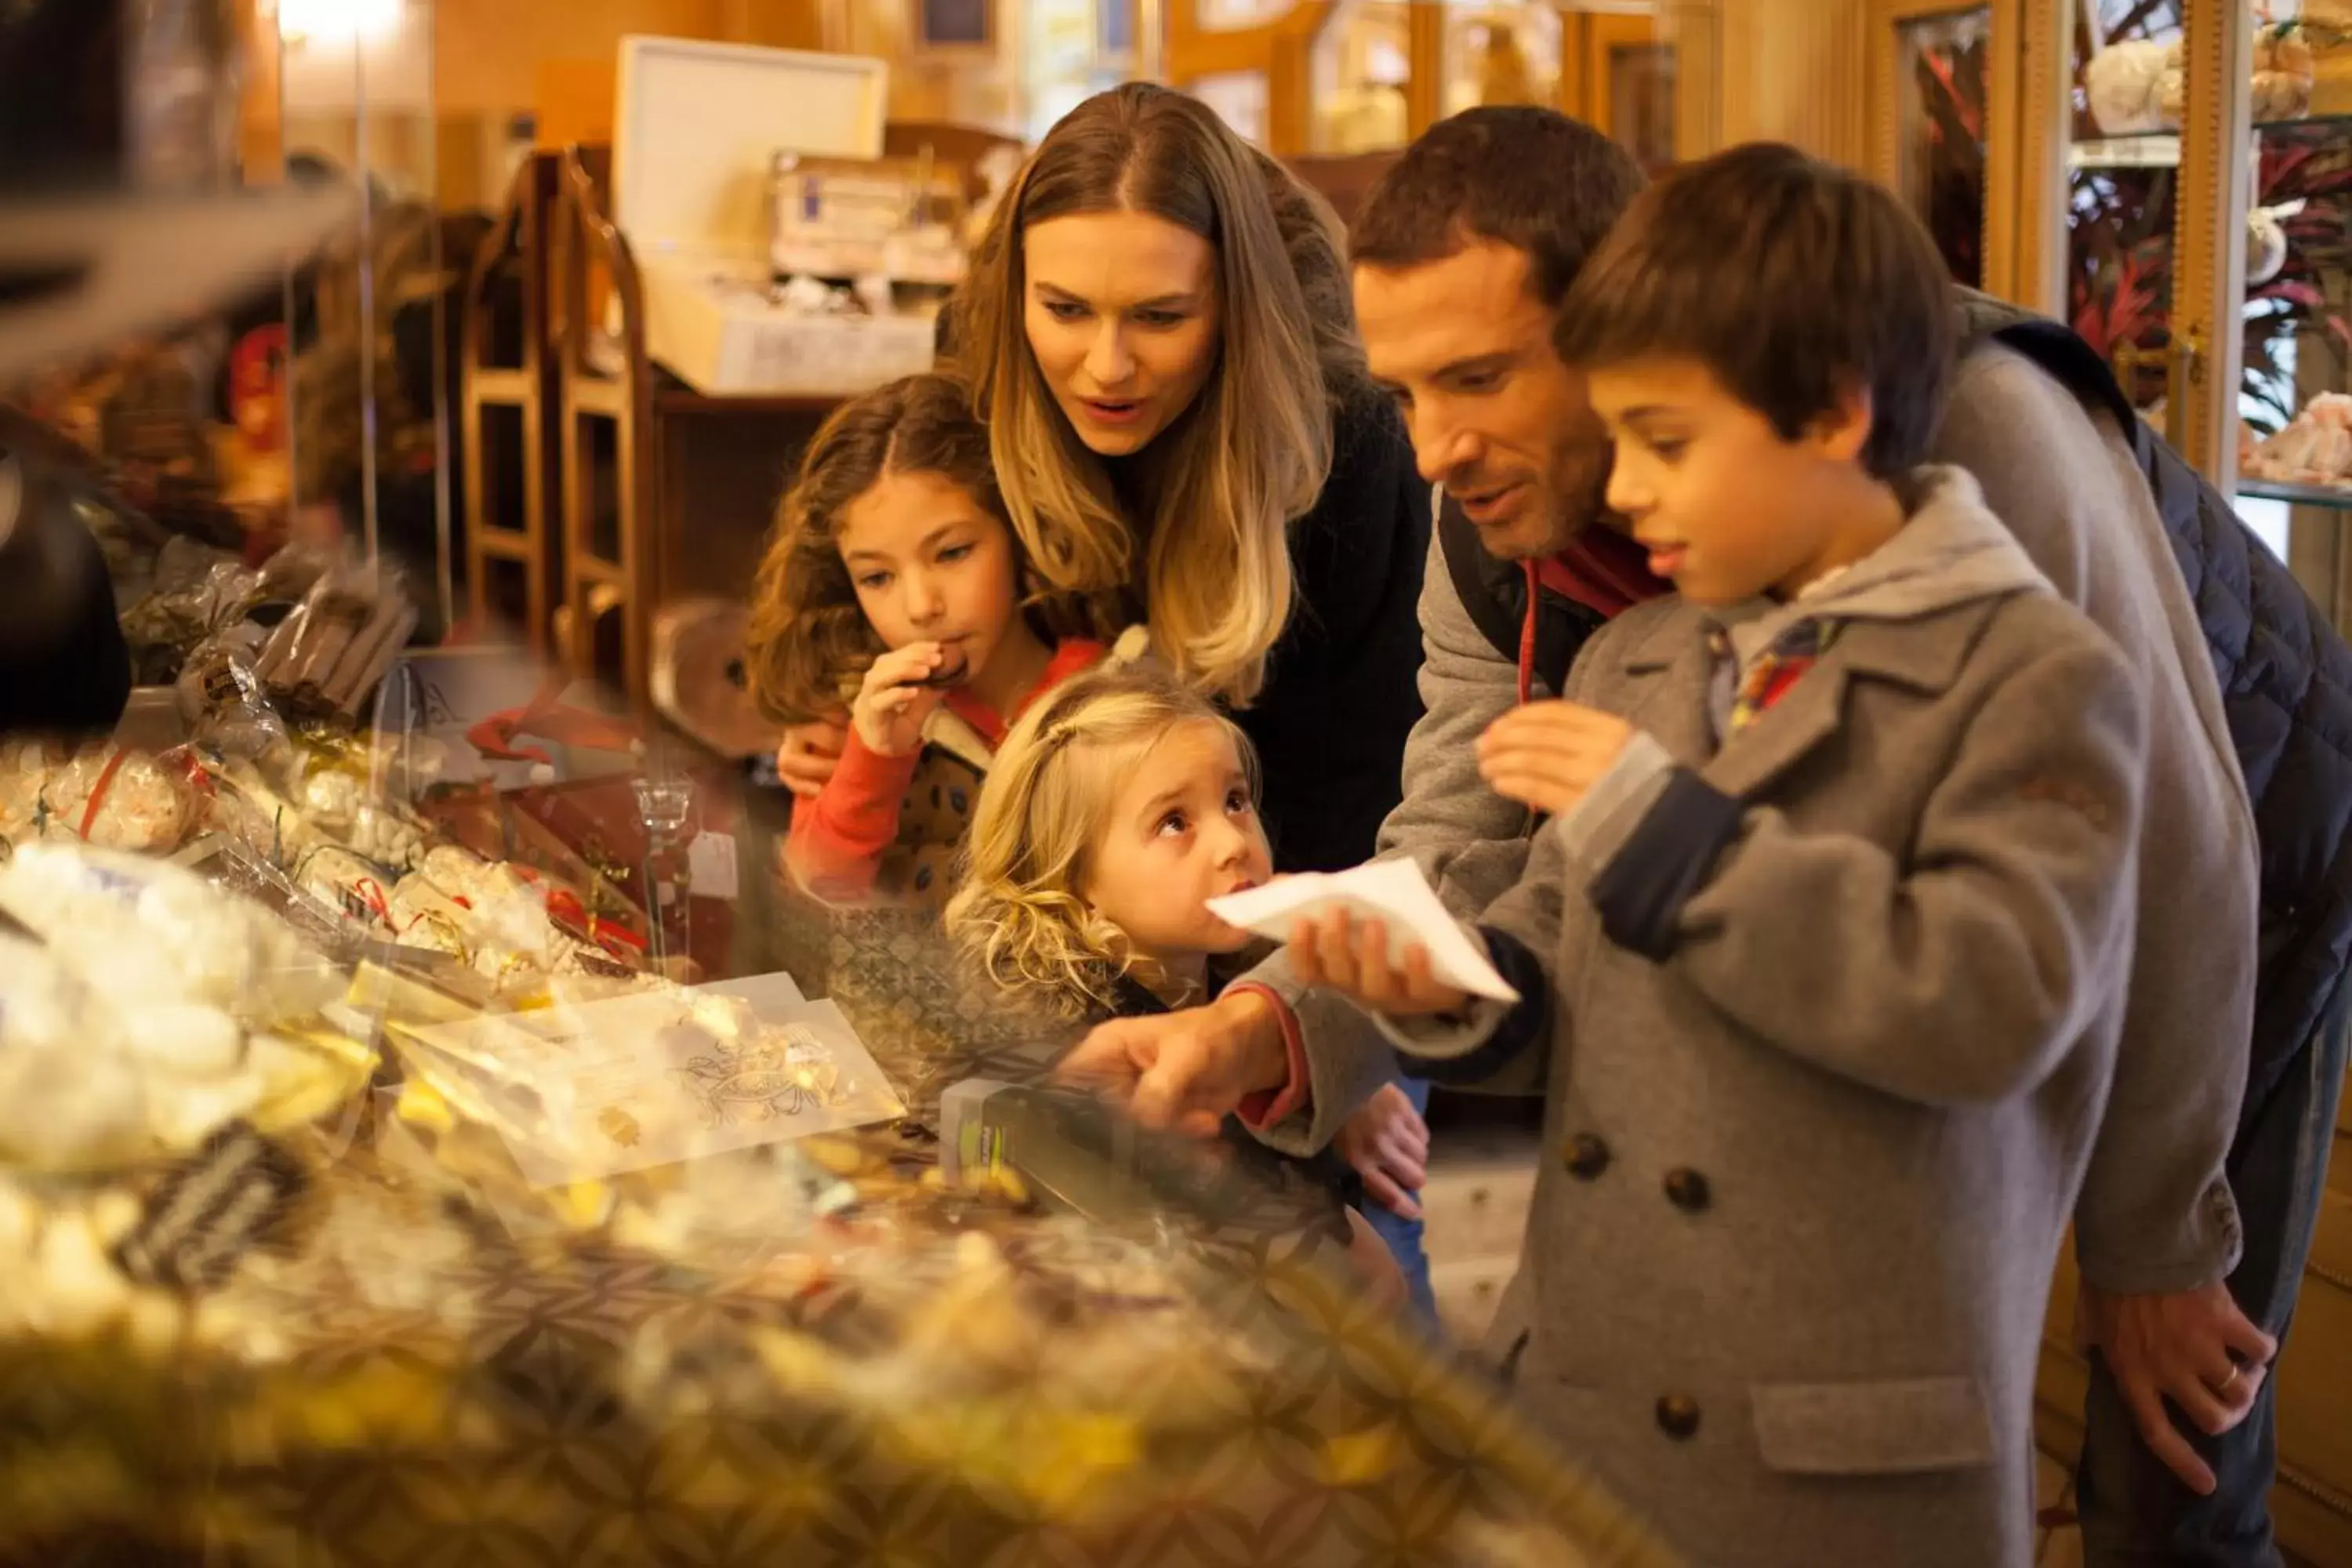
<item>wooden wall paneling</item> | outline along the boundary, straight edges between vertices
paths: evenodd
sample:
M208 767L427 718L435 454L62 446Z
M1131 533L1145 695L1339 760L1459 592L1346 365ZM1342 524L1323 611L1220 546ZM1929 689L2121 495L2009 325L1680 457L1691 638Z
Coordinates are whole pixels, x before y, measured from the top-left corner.
M2027 26L2028 0L1992 0L1987 87L1987 179L1983 288L1998 297L2026 303L2027 279L2022 269L2024 234L2052 218L2034 200L2022 157L2025 109L2022 52Z
M1408 7L1408 77L1405 86L1408 135L1415 138L1445 115L1445 63L1446 6L1415 0Z
M1280 158L1306 153L1312 145L1313 89L1312 80L1312 48L1316 33L1297 33L1277 27L1269 39L1266 151ZM1329 5L1318 7L1328 16Z
M1685 161L1706 156L1723 148L1724 68L1723 22L1719 0L1661 0L1662 30L1675 46L1677 79L1677 156Z
M719 16L722 40L813 51L824 47L823 14L815 0L722 0Z
M274 7L265 16L257 0L238 0L235 19L246 67L240 95L238 121L238 153L242 182L248 184L274 184L283 176L284 156L281 47L277 30Z
M2015 187L2021 195L2011 251L2014 300L2053 318L2065 316L2065 267L2069 241L2067 157L2072 121L2072 0L2019 0L2020 24L2012 67L2016 79Z
M2177 187L2178 220L2174 242L2174 365L2170 397L2176 444L2224 495L2233 491L2236 478L2239 372L2242 353L2245 249L2243 226L2250 196L2250 28L2246 9L2238 0L2190 0L2184 30L2188 108L2181 132L2182 158Z
M1817 155L1854 167L1866 166L1870 153L1865 110L1868 31L1864 0L1723 0L1723 140L1727 144L1759 139L1786 141Z
M1560 9L1560 31L1555 99L1555 104L1563 114L1590 122L1584 68L1588 48L1586 37L1588 15L1580 10Z
M826 37L824 0L436 0L434 57L436 106L440 111L508 115L539 106L548 67L582 66L613 69L620 38L634 33L803 48L847 47ZM887 9L860 0L860 12Z

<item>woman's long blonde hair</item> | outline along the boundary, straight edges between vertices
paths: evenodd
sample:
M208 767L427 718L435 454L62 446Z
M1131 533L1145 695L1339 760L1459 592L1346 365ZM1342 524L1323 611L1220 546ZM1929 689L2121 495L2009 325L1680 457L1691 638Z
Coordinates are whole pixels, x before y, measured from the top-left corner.
M1364 381L1339 226L1328 205L1244 142L1198 100L1147 83L1131 83L1088 99L1049 131L995 215L952 310L953 352L972 385L976 410L988 426L1002 493L1013 526L1048 588L1097 604L1138 587L1156 641L1184 678L1214 696L1246 704L1264 685L1265 658L1294 607L1286 524L1313 507L1328 477L1333 453L1332 407ZM1216 365L1191 407L1142 456L1141 515L1128 516L1104 463L1084 445L1053 398L1025 336L1024 234L1050 218L1117 211L1149 213L1199 236L1214 247L1220 320Z
M1006 735L982 785L966 843L961 885L944 912L949 933L996 985L1067 1016L1115 1005L1115 984L1123 974L1155 979L1121 929L1093 908L1082 893L1113 797L1127 766L1174 730L1190 723L1215 724L1232 739L1255 789L1255 759L1245 736L1202 695L1159 666L1138 664L1098 669L1066 681L1032 707Z

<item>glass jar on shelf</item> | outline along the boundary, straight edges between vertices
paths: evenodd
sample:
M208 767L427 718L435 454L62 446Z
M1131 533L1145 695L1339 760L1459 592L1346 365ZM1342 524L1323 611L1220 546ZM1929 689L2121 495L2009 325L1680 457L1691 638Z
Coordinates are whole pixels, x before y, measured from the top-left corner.
M1412 71L1411 6L1403 0L1339 0L1313 41L1310 58L1312 117L1309 127L1309 151L1319 155L1339 156L1401 147L1410 139L1407 86Z
M1552 105L1559 102L1563 35L1563 14L1551 5L1506 0L1490 4L1447 5L1444 8L1442 58L1442 113L1448 115L1482 105L1521 103Z

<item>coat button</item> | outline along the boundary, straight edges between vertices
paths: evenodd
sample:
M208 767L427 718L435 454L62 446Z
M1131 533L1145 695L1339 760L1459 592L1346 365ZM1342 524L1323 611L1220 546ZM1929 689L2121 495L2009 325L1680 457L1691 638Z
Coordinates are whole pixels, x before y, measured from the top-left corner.
M1700 1425L1700 1410L1696 1402L1686 1395L1668 1394L1659 1398L1655 1406L1655 1417L1660 1429L1667 1436L1678 1441L1686 1440L1695 1436Z
M1601 1176L1611 1163L1612 1154L1606 1143L1598 1135L1580 1132L1569 1141L1563 1156L1567 1170L1580 1180L1590 1182Z
M1664 1190L1670 1202L1686 1213L1696 1214L1706 1210L1711 1202L1710 1184L1702 1173L1685 1166L1669 1172L1664 1180Z

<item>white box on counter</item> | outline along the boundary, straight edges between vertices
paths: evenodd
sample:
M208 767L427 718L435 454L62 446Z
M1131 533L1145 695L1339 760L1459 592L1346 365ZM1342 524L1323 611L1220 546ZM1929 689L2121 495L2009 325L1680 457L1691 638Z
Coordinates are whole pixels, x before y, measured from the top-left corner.
M927 316L814 315L792 312L770 302L762 279L678 261L642 268L648 350L656 360L700 392L719 395L850 396L904 375L929 371L934 362L935 321Z
M645 299L646 345L653 359L701 392L717 395L845 396L931 366L934 325L929 319L810 316L789 312L770 301L771 186L777 153L869 161L882 156L888 83L887 64L879 58L635 36L621 41L612 213L638 261Z

